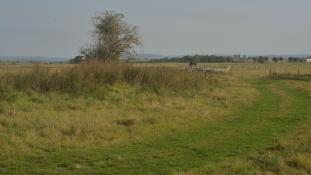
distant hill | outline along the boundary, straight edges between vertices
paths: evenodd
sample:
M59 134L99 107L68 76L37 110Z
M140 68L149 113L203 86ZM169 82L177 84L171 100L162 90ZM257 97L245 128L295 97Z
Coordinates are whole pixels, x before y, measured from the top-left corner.
M62 62L70 60L69 58L59 57L52 57L36 56L0 56L0 61L17 62L15 61L22 62Z

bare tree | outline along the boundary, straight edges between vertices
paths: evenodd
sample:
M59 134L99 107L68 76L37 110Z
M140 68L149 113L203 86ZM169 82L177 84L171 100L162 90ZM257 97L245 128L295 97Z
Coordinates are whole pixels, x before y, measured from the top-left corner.
M93 58L102 59L106 61L116 61L123 55L128 55L134 52L135 47L142 45L138 32L138 28L134 25L128 24L124 15L120 13L118 13L111 11L107 11L97 15L93 18L93 22L95 29L93 32L94 44L87 48L81 49L81 54L88 58Z

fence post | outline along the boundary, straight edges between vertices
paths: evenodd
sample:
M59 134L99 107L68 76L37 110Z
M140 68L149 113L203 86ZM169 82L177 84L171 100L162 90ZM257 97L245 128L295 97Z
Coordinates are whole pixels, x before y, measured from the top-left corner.
M271 77L272 73L272 68L270 68L269 74Z

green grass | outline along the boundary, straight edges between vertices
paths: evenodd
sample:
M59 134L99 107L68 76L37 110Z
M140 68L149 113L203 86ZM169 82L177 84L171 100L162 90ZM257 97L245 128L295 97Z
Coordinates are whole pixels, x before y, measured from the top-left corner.
M87 79L77 83L78 87L84 83L96 87L99 91L81 94L79 90L75 93L56 89L40 80L49 80L51 73L72 70L73 66L51 67L51 71L40 74L31 73L32 66L24 67L7 66L13 71L4 70L2 76L10 75L16 82L10 85L3 80L0 90L0 174L175 174L270 174L311 174L310 136L311 129L308 129L309 117L311 113L310 104L311 85L309 81L271 80L261 78L268 76L270 67L279 72L283 72L283 68L294 73L300 65L282 64L232 64L232 74L207 76L207 81L202 74L184 72L181 64L158 65L154 64L146 65L133 65L141 71L137 76L136 71L125 72L125 79L120 75L114 83L108 85ZM311 71L310 65L302 65L301 70L306 73ZM152 90L158 82L162 84L161 92ZM92 74L93 67L85 67L86 75ZM29 86L14 86L20 84L26 78ZM105 73L106 69L98 66L99 73ZM24 71L23 76L15 76ZM279 140L284 140L284 144L279 144ZM221 65L211 64L212 67ZM163 79L164 71L167 76ZM71 82L78 82L74 78ZM146 82L146 73L149 77ZM72 78L69 73L67 78ZM62 76L56 78L62 80Z
M238 156L234 158L226 160L216 164L205 164L204 166L178 174L188 175L223 174L227 174L256 175L260 174L279 175L291 175L296 174L303 175L307 175L311 174L311 130L310 126L311 122L310 118L311 108L310 110L311 96L310 85L308 82L288 81L285 83L288 84L295 89L286 88L289 93L294 95L295 98L289 101L296 106L293 108L289 105L282 106L283 109L291 112L287 114L292 117L287 119L283 117L277 120L288 120L288 123L299 123L290 127L283 127L287 129L283 135L279 135L272 145L267 145L267 147L263 149L259 149L256 151L241 157ZM286 121L283 125L288 125ZM299 100L303 98L306 100Z
M260 93L260 97L258 101L236 110L224 120L206 123L198 123L195 128L187 129L180 129L164 136L156 136L144 139L143 141L113 145L106 147L97 146L93 148L60 148L37 151L30 154L10 157L1 157L0 164L0 173L5 174L168 174L186 171L208 164L214 164L231 158L242 157L252 152L266 148L274 144L276 139L289 133L304 120L307 120L311 113L309 105L311 105L309 97L305 94L292 88L284 83L263 80L253 83Z

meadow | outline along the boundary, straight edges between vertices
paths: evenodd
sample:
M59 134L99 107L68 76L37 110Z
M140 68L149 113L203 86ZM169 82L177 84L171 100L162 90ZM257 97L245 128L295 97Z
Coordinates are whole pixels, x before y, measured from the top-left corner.
M272 63L258 64L254 63L202 64L201 66L220 68L230 65L232 69L231 73L206 75L201 72L185 72L186 64L169 63L157 64L106 64L94 62L77 65L62 64L58 65L0 65L0 174L183 174L311 174L311 88L311 64L295 63Z

